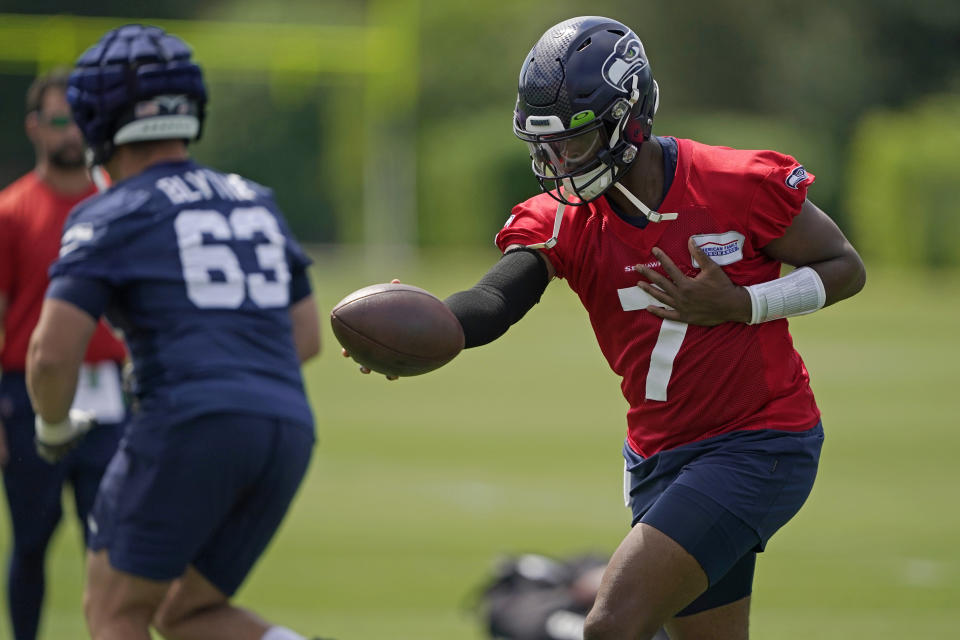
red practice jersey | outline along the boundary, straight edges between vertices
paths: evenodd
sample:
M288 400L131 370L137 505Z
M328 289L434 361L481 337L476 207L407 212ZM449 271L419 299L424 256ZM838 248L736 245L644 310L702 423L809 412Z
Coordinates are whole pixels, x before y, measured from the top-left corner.
M663 305L635 286L639 278L633 266L641 263L666 274L651 250L659 246L688 277L698 273L687 246L691 236L737 285L755 284L779 278L781 264L759 251L765 244L781 236L800 210L813 177L792 158L772 151L741 151L679 139L676 174L659 212L678 212L678 219L635 227L616 216L603 196L588 204L565 208L556 246L543 252L587 308L599 345L611 368L622 378L622 391L628 402L628 443L642 456L736 430L765 429L804 431L816 425L820 418L804 364L794 348L785 318L757 325L729 322L712 327L693 326L658 318L644 309L649 305ZM557 202L545 193L516 206L496 240L501 251L511 245L542 243L553 235Z
M69 212L77 203L96 192L93 185L88 192L74 196L65 196L58 194L31 172L21 178L0 192L0 291L8 301L4 322L4 342L0 355L0 368L6 371L24 371L29 338L39 319L41 308L49 281L48 269L58 256L63 226ZM113 361L122 362L126 356L125 347L101 320L91 341L85 358L87 362Z

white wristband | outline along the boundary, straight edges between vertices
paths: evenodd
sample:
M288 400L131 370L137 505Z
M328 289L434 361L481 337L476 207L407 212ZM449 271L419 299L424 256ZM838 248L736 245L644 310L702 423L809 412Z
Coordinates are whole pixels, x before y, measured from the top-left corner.
M752 310L751 325L778 319L811 313L818 310L824 306L826 299L825 289L818 273L810 267L800 267L786 276L770 281L745 287L751 298Z
M49 445L58 445L70 441L75 435L76 430L72 422L69 417L58 423L49 423L43 419L40 415L35 415L35 433L40 442Z

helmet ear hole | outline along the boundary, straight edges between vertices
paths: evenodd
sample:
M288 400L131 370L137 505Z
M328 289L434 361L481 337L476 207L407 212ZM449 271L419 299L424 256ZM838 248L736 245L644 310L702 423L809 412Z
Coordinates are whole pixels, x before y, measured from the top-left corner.
M625 128L624 135L625 140L635 143L643 143L645 136L644 137L643 115L637 115L630 118Z
M649 138L652 132L652 123L659 106L659 87L654 79L647 93L641 102L637 104L625 128L625 139L638 144Z

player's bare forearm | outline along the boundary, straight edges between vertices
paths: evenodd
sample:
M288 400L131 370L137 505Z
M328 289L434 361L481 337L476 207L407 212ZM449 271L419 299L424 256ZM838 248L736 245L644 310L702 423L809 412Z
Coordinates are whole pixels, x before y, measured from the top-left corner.
M829 260L798 266L806 266L815 270L823 283L826 296L825 307L853 296L861 290L865 284L866 275L864 266L859 256L851 247L852 254L846 254Z
M28 387L35 412L49 423L58 423L66 419L75 393L78 377L78 367L73 369L43 360L34 360L32 365L28 360Z
M767 244L762 250L766 255L781 262L797 267L809 267L815 270L822 281L826 295L826 306L855 295L863 288L866 280L865 267L859 255L833 220L807 199L801 210L783 236Z
M96 321L88 314L72 304L55 299L46 299L43 305L39 322L31 337L27 357L26 378L28 390L36 413L48 423L59 423L66 419L75 393L79 370L89 341L96 327Z
M290 310L293 338L299 361L303 363L319 354L321 349L321 341L319 329L319 320L316 302L312 294L292 304Z

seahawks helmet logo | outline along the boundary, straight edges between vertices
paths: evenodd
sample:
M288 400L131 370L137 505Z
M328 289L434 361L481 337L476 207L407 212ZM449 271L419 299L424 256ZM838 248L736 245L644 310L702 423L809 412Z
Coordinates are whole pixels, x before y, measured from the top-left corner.
M622 91L629 91L627 86L628 80L648 64L643 52L643 48L638 37L630 31L618 40L612 53L608 56L603 65L602 70L603 79L613 87Z

